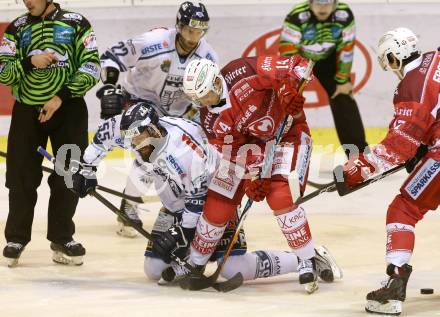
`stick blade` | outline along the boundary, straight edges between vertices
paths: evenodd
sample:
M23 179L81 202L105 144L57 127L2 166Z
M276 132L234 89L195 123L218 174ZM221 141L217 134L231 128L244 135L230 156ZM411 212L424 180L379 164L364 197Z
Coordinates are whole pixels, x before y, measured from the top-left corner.
M215 283L212 287L218 291L221 292L228 292L236 289L242 285L244 281L243 275L242 275L240 271L233 276L233 277L226 281L222 282Z

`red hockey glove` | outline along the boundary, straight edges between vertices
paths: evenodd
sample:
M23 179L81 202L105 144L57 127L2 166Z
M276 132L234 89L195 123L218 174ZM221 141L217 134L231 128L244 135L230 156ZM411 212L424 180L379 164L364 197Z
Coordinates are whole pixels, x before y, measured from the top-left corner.
M292 87L288 87L288 85L283 85L278 91L279 100L282 107L285 112L290 115L296 115L303 110L305 99L303 96L298 94L296 89Z
M263 178L263 179L249 180L247 180L247 182L245 186L245 192L248 197L254 201L258 202L264 200L264 199L270 191L271 178Z
M346 162L343 168L344 174L344 180L348 187L352 188L359 184L363 183L366 180L375 172L375 168L372 164L368 162L361 153L358 158L350 160Z

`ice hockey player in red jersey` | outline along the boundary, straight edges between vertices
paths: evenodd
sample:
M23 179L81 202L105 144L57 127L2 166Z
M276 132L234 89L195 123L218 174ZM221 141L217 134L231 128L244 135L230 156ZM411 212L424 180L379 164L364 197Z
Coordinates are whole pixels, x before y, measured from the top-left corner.
M310 294L317 289L317 281L314 259L314 244L304 209L294 203L286 177L295 169L298 175L301 191L305 189L312 146L309 130L303 109L304 98L296 92L298 81L302 78L307 65L307 60L299 56L286 57L272 56L262 56L233 60L220 71L219 67L211 61L204 59L192 62L186 68L183 81L184 92L201 106L201 123L210 143L214 144L222 154L223 160L210 184L208 194L203 213L198 222L195 236L192 243L189 261L197 265L205 265L218 244L228 222L233 216L245 193L254 201L261 201L265 199L273 211L280 228L292 250L299 257L299 280ZM290 117L275 153L271 173L255 179L261 169L279 126L288 114Z
M413 267L409 264L414 247L415 235L415 226L423 217L427 211L436 209L440 202L440 52L433 51L422 54L416 37L413 32L405 28L398 28L384 34L379 40L378 49L378 59L384 70L393 70L401 80L394 93L394 116L385 139L368 153L361 153L358 158L348 161L344 167L344 181L348 187L353 187L361 183L366 179L401 164L418 154L426 153L412 170L400 189L400 193L394 199L388 208L386 220L387 235L386 256L388 280L384 287L368 293L366 311L373 313L398 315L402 310L402 304L406 296L406 286Z

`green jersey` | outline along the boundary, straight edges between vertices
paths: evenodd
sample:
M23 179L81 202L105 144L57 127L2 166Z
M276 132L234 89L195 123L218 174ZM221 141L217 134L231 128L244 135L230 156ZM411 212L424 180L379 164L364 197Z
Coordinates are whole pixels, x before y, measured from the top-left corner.
M36 17L26 14L19 17L10 23L5 32L0 47L0 83L12 86L14 96L21 102L28 105L43 105L55 95L59 96L63 100L74 97L81 97L98 82L100 73L99 58L96 42L96 37L90 24L82 15L63 10L55 3L56 9L44 18ZM44 53L53 53L58 60L45 68L37 68L31 64L31 56Z
M336 70L335 79L337 83L343 84L349 81L353 58L353 53L355 37L355 23L353 14L347 4L338 2L337 6L327 20L322 22L317 20L310 9L308 1L295 6L287 16L284 21L281 35L279 48L281 55L291 55L299 53L305 57L317 61L326 59L336 51Z

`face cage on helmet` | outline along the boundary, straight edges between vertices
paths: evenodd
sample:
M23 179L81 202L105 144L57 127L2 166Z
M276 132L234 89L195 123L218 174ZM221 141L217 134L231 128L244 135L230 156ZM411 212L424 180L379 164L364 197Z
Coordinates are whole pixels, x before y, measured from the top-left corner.
M121 135L123 139L124 145L128 148L130 148L137 151L145 147L146 146L152 144L148 140L155 137L151 136L154 135L159 135L160 137L164 137L163 136L158 126L156 126L152 124L151 124L147 126L141 126L123 131L121 131ZM135 137L140 135L146 132L147 132L148 136L146 136L145 140L140 143L141 144L136 145L132 143L132 142Z
M216 84L215 83L217 79L221 79L222 78L221 75L217 75L213 80L213 83L211 89L210 89L202 96L197 96L197 93L188 94L190 98L194 104L196 108L200 109L202 106L202 105L199 100L203 98L209 94L210 92L214 92L216 95L221 96L223 92L223 86L222 81L219 86L219 87L216 88Z

